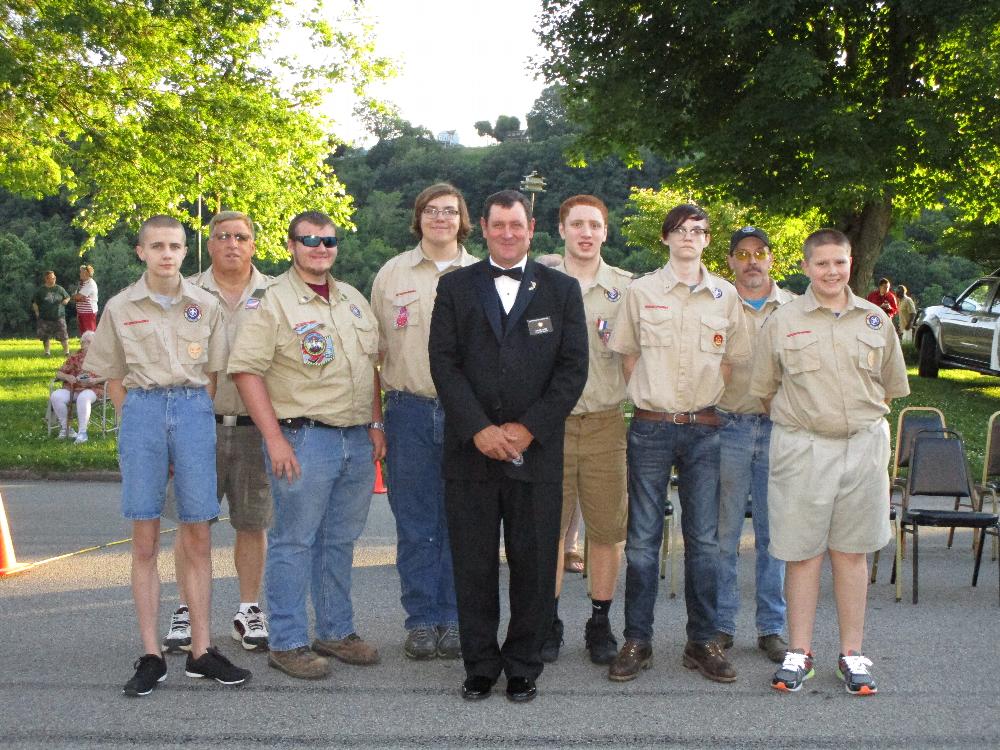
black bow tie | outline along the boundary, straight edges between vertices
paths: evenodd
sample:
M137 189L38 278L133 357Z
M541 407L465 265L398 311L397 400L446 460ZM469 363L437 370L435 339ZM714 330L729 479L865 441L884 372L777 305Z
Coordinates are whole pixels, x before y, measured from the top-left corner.
M501 276L507 276L517 281L521 281L523 276L523 269L519 267L515 267L506 269L490 264L489 267L493 278L497 278Z

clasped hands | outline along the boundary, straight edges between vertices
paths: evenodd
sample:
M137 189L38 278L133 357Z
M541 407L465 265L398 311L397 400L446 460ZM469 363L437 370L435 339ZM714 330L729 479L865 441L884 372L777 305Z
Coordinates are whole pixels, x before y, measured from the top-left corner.
M489 458L502 461L512 461L522 455L533 440L533 436L524 425L514 422L509 422L499 426L490 425L474 435L473 440L477 449Z

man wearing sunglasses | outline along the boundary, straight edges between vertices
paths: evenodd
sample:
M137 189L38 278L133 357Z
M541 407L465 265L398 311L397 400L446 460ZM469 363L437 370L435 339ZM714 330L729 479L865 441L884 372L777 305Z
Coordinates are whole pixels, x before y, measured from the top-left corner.
M232 620L232 637L248 651L266 651L269 642L266 620L258 602L266 551L266 531L272 520L272 504L269 483L264 464L260 432L253 423L231 377L223 371L218 377L214 402L216 433L217 494L220 503L225 496L229 507L229 521L235 530L234 560L239 584L240 605ZM188 279L220 300L230 351L236 338L240 310L254 294L260 294L274 279L257 271L252 261L256 250L253 223L248 215L235 211L221 211L209 222L207 248L213 264ZM175 545L175 562L180 600L163 643L164 652L173 653L190 650L191 636L184 571L189 564L183 545ZM177 520L171 482L164 510L165 517Z
M271 619L269 665L296 678L323 678L329 673L329 656L353 665L373 665L380 659L377 650L355 633L351 596L351 573L355 542L363 530L368 513L374 477L374 462L385 454L379 381L375 367L378 350L376 319L361 292L330 275L338 250L333 220L323 213L311 211L298 214L289 225L287 246L294 265L265 290L254 293L244 304L228 369L262 437L274 504L274 521L268 535L265 592ZM315 638L310 646L306 598L310 591L315 612Z
M461 245L471 230L467 207L461 193L454 186L441 182L424 189L415 200L411 229L418 239L416 247L389 260L376 275L372 289L372 308L379 323L381 376L386 393L386 430L389 503L397 524L397 568L400 578L401 602L406 614L404 652L409 659L456 658L460 656L457 609L444 499L444 483L441 472L444 412L431 377L428 353L429 325L439 278L478 261Z
M758 397L750 396L751 362L733 363L730 379L718 406L722 421L720 432L720 481L718 599L716 626L720 643L724 649L732 648L740 600L737 583L738 551L749 496L751 506L756 556L756 611L757 645L771 661L781 664L788 646L782 637L786 621L786 606L784 596L784 563L768 553L769 537L767 495L771 422ZM745 226L732 235L727 258L752 338L756 338L765 321L775 308L794 298L792 293L778 287L770 275L773 258L770 239L759 227Z

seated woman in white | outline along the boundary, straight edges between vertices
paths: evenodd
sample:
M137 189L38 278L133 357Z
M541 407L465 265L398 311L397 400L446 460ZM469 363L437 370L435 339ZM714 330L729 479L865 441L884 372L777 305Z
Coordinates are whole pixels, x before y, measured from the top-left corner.
M60 424L59 438L75 438L75 444L82 444L88 441L87 430L93 403L99 398L103 397L104 387L103 382L96 382L97 376L84 370L82 366L88 346L95 334L91 331L87 331L80 336L81 347L79 351L69 356L54 377L63 382L63 386L53 391L50 395L51 406ZM68 425L68 405L75 401L77 414L78 432Z

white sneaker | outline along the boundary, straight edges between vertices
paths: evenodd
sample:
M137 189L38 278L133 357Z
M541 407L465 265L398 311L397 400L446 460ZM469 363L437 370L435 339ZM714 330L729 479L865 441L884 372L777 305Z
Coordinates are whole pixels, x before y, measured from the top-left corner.
M185 605L176 609L172 616L170 628L162 644L164 653L170 653L191 652L191 630L188 609Z
M71 427L64 427L59 430L58 437L60 439L72 439L78 437L77 432Z
M259 650L265 652L268 648L268 632L265 614L256 606L249 606L246 612L238 611L233 619L232 637L242 645L245 650L252 651Z
M88 437L87 432L81 432L77 434L73 444L77 444L77 445L88 442Z

